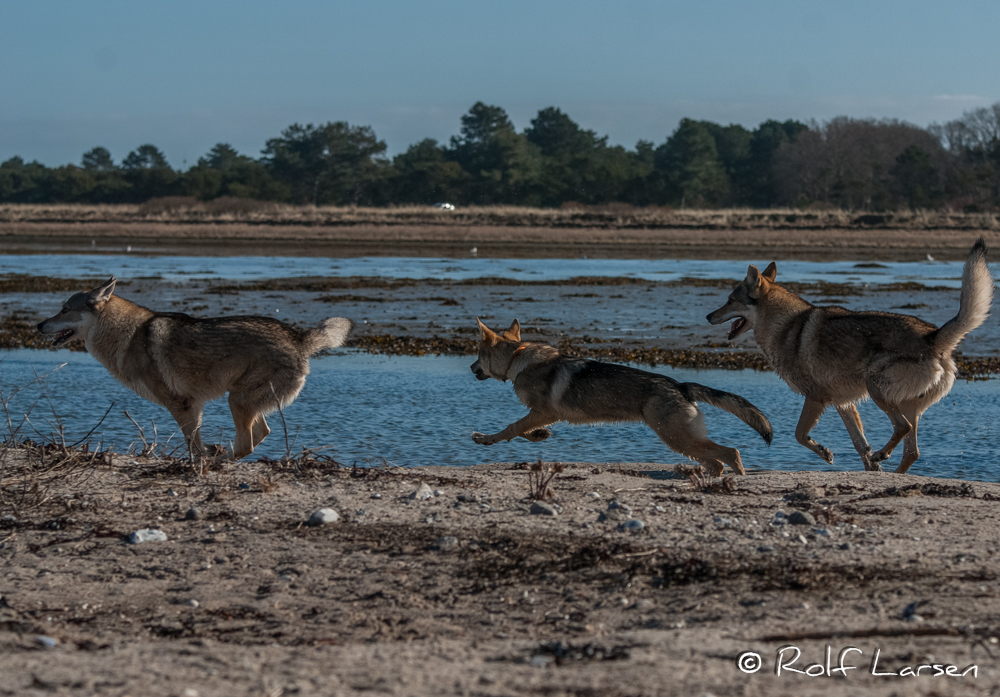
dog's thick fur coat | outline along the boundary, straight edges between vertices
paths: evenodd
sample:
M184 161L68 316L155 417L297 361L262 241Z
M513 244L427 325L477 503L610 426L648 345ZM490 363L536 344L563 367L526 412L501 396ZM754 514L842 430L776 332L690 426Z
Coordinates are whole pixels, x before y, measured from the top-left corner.
M248 455L271 432L263 416L291 403L303 387L309 371L308 357L321 350L342 345L353 325L347 318L327 318L319 328L302 331L272 318L256 316L197 318L179 313L159 313L112 294L117 279L112 278L101 286L70 296L58 314L36 326L43 335L54 335L53 346L83 337L87 349L115 378L144 398L166 407L179 425L192 455L204 453L200 432L204 404L228 393L236 434L233 455L236 460Z
M553 346L520 341L520 324L515 320L509 329L498 335L477 319L481 332L478 359L470 366L478 379L483 380L491 377L501 381L511 380L517 396L530 410L528 415L492 436L473 432L472 437L477 444L490 445L520 436L532 441L544 440L552 434L547 426L560 421L573 423L628 422L640 421L649 426L668 447L703 464L712 475L719 476L727 463L735 473L743 474L744 470L739 451L715 443L707 437L704 421L696 402L705 402L735 415L757 431L769 445L772 438L771 424L759 410L742 397L694 383L681 383L666 376L629 367L564 356Z
M732 291L725 305L706 317L713 325L734 319L728 338L732 340L749 329L771 366L792 389L806 398L795 433L798 442L832 464L833 453L808 436L827 406L833 404L841 416L866 470L878 470L902 439L905 448L897 472L904 474L918 457L917 426L921 414L951 391L957 369L951 354L965 336L984 322L990 310L994 286L986 261L986 241L980 237L972 249L964 266L959 313L939 328L917 317L885 312L857 312L838 307L817 307L776 283L776 266L773 261L762 273L750 264L746 278ZM873 453L867 441L855 403L869 396L888 416L895 430L883 449Z

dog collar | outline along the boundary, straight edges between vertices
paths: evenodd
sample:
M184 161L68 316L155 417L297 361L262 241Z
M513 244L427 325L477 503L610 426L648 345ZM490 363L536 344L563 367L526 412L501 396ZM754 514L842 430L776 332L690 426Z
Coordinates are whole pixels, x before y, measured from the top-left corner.
M515 350L506 369L504 374L503 381L506 382L508 378L507 376L512 366L514 361L519 354L527 347L522 345Z

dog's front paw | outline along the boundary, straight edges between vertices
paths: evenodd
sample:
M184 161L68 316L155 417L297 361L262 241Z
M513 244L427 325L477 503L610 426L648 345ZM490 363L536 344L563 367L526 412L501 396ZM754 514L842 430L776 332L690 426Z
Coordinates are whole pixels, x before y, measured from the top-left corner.
M834 464L834 456L831 450L825 447L819 446L818 455L829 464Z
M491 436L478 432L473 432L471 435L472 440L477 444L486 445L491 445L496 443L496 439Z
M537 442L545 440L552 436L552 431L547 428L538 428L523 435L524 438L532 442Z

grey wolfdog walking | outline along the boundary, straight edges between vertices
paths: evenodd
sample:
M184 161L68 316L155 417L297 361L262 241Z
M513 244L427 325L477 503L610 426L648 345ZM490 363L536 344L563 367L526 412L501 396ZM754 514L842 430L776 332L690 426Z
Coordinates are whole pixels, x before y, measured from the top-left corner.
M166 407L180 426L192 456L205 452L199 435L204 404L227 393L237 435L232 456L237 460L248 455L271 432L263 416L291 403L303 387L309 371L308 357L321 350L342 345L353 325L347 318L329 318L317 328L301 331L275 319L257 316L243 316L200 319L179 313L158 313L114 295L115 277L91 290L71 295L59 313L36 326L41 334L54 336L53 345L57 346L76 338L83 338L87 349L118 380L144 398Z
M552 434L546 426L562 420L571 423L642 422L649 426L668 447L703 464L712 475L718 476L726 463L737 473L744 474L739 450L719 445L708 438L698 402L705 402L735 415L759 433L768 445L772 438L771 424L759 410L742 397L694 383L681 383L666 376L624 366L565 356L547 344L520 341L520 324L515 320L503 334L497 334L477 319L481 333L478 359L470 366L478 379L511 380L517 397L530 410L528 415L495 434L472 433L475 443L490 445L520 436L532 441L544 440Z
M902 439L905 447L897 473L905 473L918 458L917 428L920 415L949 392L955 380L956 366L951 354L965 336L984 322L990 309L994 285L986 261L987 246L981 237L971 250L963 269L959 314L940 327L908 315L871 311L857 312L838 307L814 306L776 283L776 266L773 261L762 273L750 264L746 278L732 291L725 305L707 316L709 323L717 324L734 319L727 337L731 340L750 329L772 368L794 391L806 397L796 430L796 440L831 464L833 453L808 435L828 405L835 405L867 470L881 470L879 463L887 459ZM885 446L873 454L854 403L869 396L888 416L895 430Z

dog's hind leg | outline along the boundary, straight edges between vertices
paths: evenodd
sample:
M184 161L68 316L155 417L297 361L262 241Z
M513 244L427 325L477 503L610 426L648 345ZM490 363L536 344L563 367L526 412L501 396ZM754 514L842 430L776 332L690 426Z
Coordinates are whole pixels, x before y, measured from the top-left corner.
M737 449L725 447L705 438L706 439L685 444L685 451L677 450L683 454L694 459L703 465L712 476L721 476L724 468L722 464L728 464L735 474L745 474L740 454Z
M807 397L796 428L795 435L797 442L811 450L831 465L834 460L832 452L819 444L808 435L817 422L827 406L821 402Z
M876 405L886 413L892 423L894 431L889 440L883 448L871 455L872 464L877 464L889 458L897 445L915 427L915 423L910 420L898 407L884 398L873 385L868 384L869 394Z
M919 451L917 443L917 427L920 416L923 411L918 408L912 408L904 410L904 417L912 424L912 428L906 435L904 439L904 449L901 463L896 470L896 473L905 474L909 468L919 458Z
M200 433L202 422L203 405L188 398L182 398L166 406L181 429L190 454L194 457L204 455L204 447L201 440Z
M854 445L862 460L865 470L879 471L880 467L877 462L873 463L871 460L872 450L865 436L863 425L856 407L853 403L836 408L842 419Z
M253 428L257 415L255 409L244 405L238 401L235 401L232 394L230 394L229 403L234 423L236 435L233 451L233 460L238 460L252 453L254 449Z
M271 432L265 419L263 414L258 414L251 428L252 444L255 449L269 434Z
M475 443L485 445L492 445L502 440L507 441L520 436L535 442L546 439L551 435L551 431L545 427L554 423L557 419L549 415L532 410L526 416L514 423L509 425L499 433L488 435L475 431L471 436Z
M644 421L670 449L700 462L712 476L720 476L727 463L736 474L745 474L739 451L713 442L707 437L703 414L691 404L666 412L660 403L654 403L644 411Z

